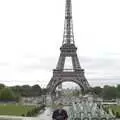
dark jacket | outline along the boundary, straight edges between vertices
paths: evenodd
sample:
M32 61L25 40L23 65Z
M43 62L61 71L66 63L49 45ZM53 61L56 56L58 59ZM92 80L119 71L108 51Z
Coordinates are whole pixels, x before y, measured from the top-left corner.
M53 119L54 120L67 120L68 116L66 111L63 109L56 109L53 113L52 117Z

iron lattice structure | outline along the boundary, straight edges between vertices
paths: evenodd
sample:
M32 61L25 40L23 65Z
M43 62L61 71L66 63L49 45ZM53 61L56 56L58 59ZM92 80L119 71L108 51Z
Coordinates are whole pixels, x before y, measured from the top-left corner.
M61 86L62 82L69 81L77 83L82 89L83 91L87 91L90 87L90 86L84 75L84 71L81 67L79 61L76 51L77 51L77 49L75 45L74 38L73 28L72 15L72 9L71 0L66 0L65 16L64 31L62 46L61 45L60 51L61 51L59 59L57 64L56 69L53 70L53 75L50 81L47 86L48 91L52 94L54 93L57 86L61 87L63 86ZM64 69L65 61L66 57L71 57L72 63L73 68L72 71L67 71Z

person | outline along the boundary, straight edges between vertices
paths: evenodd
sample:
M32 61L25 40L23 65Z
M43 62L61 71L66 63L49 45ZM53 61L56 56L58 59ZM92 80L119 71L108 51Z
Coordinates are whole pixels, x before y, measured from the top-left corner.
M63 109L57 109L53 112L52 119L55 120L67 120L68 118L67 112Z

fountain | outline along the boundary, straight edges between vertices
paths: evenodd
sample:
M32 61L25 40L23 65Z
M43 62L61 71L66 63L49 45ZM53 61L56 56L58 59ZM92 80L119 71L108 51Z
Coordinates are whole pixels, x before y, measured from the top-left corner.
M101 104L91 101L92 102L85 100L87 101L83 100L85 101L80 101L79 103L75 103L73 102L69 109L69 120L115 120L114 114L113 116L111 109L110 111L109 109L109 113L106 113L103 108Z

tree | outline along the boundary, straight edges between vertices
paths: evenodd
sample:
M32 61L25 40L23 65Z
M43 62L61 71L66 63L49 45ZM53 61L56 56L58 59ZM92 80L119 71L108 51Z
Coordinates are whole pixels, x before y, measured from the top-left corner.
M120 93L120 84L117 85L117 89Z
M21 87L19 86L12 86L14 87L10 87L10 88L14 93L16 97L16 101L18 102L21 98Z
M80 93L80 90L76 89L73 91L73 96L74 96L78 97Z
M28 97L32 96L32 90L31 86L27 85L23 85L22 87L21 85L21 96Z
M117 96L117 89L114 87L108 86L104 86L103 90L102 95L104 99L109 99L107 100L115 99Z
M17 94L15 95L18 95L24 97L31 97L40 96L42 94L42 90L40 86L37 84L35 85L32 86L32 87L28 85L18 86L14 86L10 88Z
M102 88L100 87L94 87L93 89L93 93L94 93L99 96L101 96L102 90Z
M40 96L42 94L42 90L40 86L37 84L33 86L32 85L32 90L33 96Z
M119 99L120 97L120 84L116 86L118 87L116 88L117 90L117 95Z
M13 91L9 88L3 88L0 93L0 100L3 101L16 101L16 97Z
M45 95L49 92L47 88L42 88L42 95Z
M4 88L6 86L4 84L0 84L0 90Z

